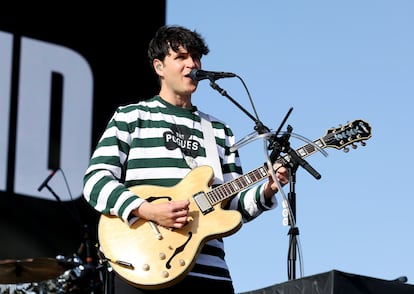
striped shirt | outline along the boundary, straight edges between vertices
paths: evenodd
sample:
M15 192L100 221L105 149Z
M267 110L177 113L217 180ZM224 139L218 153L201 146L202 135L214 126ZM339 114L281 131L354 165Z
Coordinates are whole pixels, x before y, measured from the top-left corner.
M84 196L88 203L99 212L118 216L130 226L136 219L130 217L132 210L138 207L144 200L127 188L138 185L154 185L168 187L178 184L191 170L187 158L191 158L198 166L211 164L206 156L206 143L204 139L200 115L200 111L195 108L187 109L174 106L163 100L158 95L153 98L133 104L118 107L109 122L102 135L92 156L84 178ZM225 183L243 174L239 156L237 151L231 152L229 148L235 144L235 138L228 125L209 115L211 121L222 171L222 179ZM223 238L207 241L203 247L194 266L189 274L213 279L232 280L225 259ZM272 207L266 206L263 193L263 184L258 184L231 197L224 208L238 210L241 214L243 223L252 220L265 211L275 208L277 204L276 197L272 199ZM223 184L215 181L214 186Z

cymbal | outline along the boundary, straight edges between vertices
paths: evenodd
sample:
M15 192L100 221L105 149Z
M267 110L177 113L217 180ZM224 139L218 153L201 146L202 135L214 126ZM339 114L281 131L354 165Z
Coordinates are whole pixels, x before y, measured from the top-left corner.
M53 258L27 258L29 259L17 260L0 260L0 284L14 284L21 283L38 282L56 278L65 272L65 268L58 264L57 260Z

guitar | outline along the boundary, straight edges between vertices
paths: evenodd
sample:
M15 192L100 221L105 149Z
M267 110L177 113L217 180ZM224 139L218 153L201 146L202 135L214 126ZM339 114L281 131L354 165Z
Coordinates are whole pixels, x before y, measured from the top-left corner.
M212 168L208 166L199 166L193 170L175 186L169 187L163 187L148 185L142 185L130 187L131 191L150 201L164 201L186 199L190 199L188 223L181 229L166 228L141 218L129 227L117 216L102 214L98 226L98 236L101 252L112 267L124 280L134 286L146 289L158 289L168 287L182 280L194 265L203 245L209 240L230 235L239 230L242 225L241 213L234 210L224 210L222 206L224 200L239 192L268 177L267 167L262 166L213 189L209 186L214 176ZM314 141L314 144L307 144L295 151L302 159L318 151L315 145L321 149L330 147L338 149L342 149L351 144L356 148L355 142L360 142L364 147L365 141L372 136L370 125L362 120L356 120L341 127L329 129L324 136ZM276 161L282 163L289 158L280 157Z

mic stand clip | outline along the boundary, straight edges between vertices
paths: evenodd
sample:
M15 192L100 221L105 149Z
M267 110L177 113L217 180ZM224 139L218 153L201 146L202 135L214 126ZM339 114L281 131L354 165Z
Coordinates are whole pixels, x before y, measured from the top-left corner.
M284 157L285 161L289 164L291 168L297 169L298 165L302 167L307 171L316 179L320 179L321 175L305 160L301 156L297 154L295 150L290 147L289 139L293 129L291 125L287 125L287 132L279 138L273 138L269 146L269 150L273 149L272 153L270 156L272 163L276 160L281 151L289 155ZM276 154L272 154L276 151L274 150L280 150Z

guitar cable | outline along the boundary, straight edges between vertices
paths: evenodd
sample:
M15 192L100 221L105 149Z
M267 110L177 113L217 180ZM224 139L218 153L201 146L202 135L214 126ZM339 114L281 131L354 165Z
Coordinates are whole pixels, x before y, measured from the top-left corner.
M133 264L125 261L111 259L106 257L104 253L98 248L97 247L97 252L99 259L99 261L101 264L106 262L110 262L118 265L124 267L128 268L133 270L134 268ZM98 247L98 244L95 246Z

